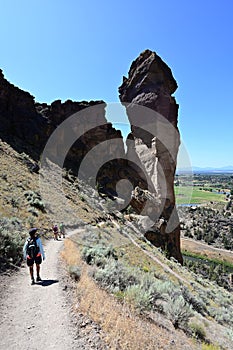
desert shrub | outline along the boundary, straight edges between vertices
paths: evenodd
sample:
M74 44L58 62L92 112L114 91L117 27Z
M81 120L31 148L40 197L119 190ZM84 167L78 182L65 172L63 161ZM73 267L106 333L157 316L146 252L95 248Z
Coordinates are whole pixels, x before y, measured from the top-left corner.
M120 291L120 295L122 299L122 292L124 292L125 299L141 311L151 309L155 309L159 311L162 311L161 303L157 301L166 300L171 292L174 291L175 286L171 283L166 281L165 282L157 279L150 273L144 274L138 269L127 266L118 261L114 260L113 258L109 258L106 262L105 265L98 269L93 270L93 278L104 288L109 290L118 296Z
M71 277L73 279L76 281L79 281L81 276L81 269L80 267L75 265L71 265L68 270Z
M7 181L7 174L1 174L0 176L3 180Z
M163 310L166 316L170 319L173 324L175 328L186 328L187 325L190 318L193 314L192 308L191 307L184 299L182 295L177 296L173 295L168 297L168 300L163 307Z
M44 212L45 208L45 206L42 200L38 198L36 198L32 201L31 205L36 208L37 208L43 212Z
M125 295L125 300L131 304L132 304L140 311L145 311L151 309L152 305L152 301L153 297L152 296L151 291L146 291L142 286L138 285L131 285L126 288Z
M84 248L82 252L82 257L84 261L91 265L96 264L94 265L100 266L104 266L107 262L109 258L113 258L113 259L117 260L117 255L115 250L112 246L106 247L102 245L96 245L92 247L84 247Z
M30 227L35 227L36 223L36 221L35 216L31 215L33 216L29 216L27 220L28 223Z
M29 207L27 211L33 215L33 216L38 217L39 215L38 211L34 208L32 207L30 207L30 209Z
M115 292L119 290L124 291L127 287L132 285L137 284L138 280L137 276L137 272L133 269L129 267L124 266L123 264L113 259L108 259L108 260L104 267L95 271L94 277L95 279L102 287Z
M171 292L170 287L173 283L167 283L167 281L162 281L156 278L151 274L147 274L142 277L140 284L140 288L146 293L148 293L150 301L151 308L155 309L158 311L162 311L161 303L159 303L159 301L164 300L166 300L168 294ZM175 287L173 284L173 291Z
M0 256L7 261L9 261L14 264L19 264L22 260L22 251L24 243L25 236L22 232L23 230L21 222L18 218L13 218L9 219L5 218L1 218L0 221Z
M157 280L156 285L156 291L161 295L171 295L173 293L177 292L177 287L170 281L163 281Z
M83 195L80 195L80 200L83 202L85 202L85 199Z
M151 287L155 285L154 284L157 279L150 273L147 273L142 275L141 284L145 290L147 290L151 288Z
M12 198L11 197L10 202L12 206L12 207L17 208L19 208L20 204L20 199L18 198Z
M187 287L183 287L182 290L182 295L185 301L190 304L192 305L193 309L204 316L207 312L207 310L206 306L202 300L200 298L198 299L189 291Z
M23 160L30 160L30 159L29 155L24 152L20 153L20 158Z
M218 308L212 307L213 308L209 308L210 314L217 322L224 325L225 324L229 324L231 327L233 323L233 308L231 307L225 308L227 307L222 307Z
M140 283L145 291L149 291L151 295L152 299L152 304L154 308L158 308L157 301L158 300L165 300L171 295L175 293L176 295L180 294L178 287L170 281L164 281L154 277L152 274L148 273L148 274L142 276L141 281Z
M87 247L89 246L93 246L93 245L98 243L99 242L99 238L96 233L96 229L92 229L94 228L90 225L86 225L84 234L82 235L82 239Z
M31 206L40 210L43 212L45 211L45 207L44 203L41 198L40 194L38 192L34 192L34 191L29 190L24 192L24 196L25 196L28 202Z
M193 321L189 323L189 327L191 332L194 337L198 339L203 340L206 338L206 333L204 327L201 323L194 321Z
M233 295L220 293L218 295L217 293L215 300L220 306L227 307L233 305Z
M227 335L232 342L233 342L233 329L227 329L226 332Z

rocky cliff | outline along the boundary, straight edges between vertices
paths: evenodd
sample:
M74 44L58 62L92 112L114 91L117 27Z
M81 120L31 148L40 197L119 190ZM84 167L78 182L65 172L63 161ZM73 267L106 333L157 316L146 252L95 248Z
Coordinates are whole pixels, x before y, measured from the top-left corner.
M180 236L179 223L175 208L175 201L173 184L179 141L179 136L177 125L178 106L172 96L177 87L176 82L168 66L153 52L146 49L132 64L127 78L123 77L123 83L119 89L121 102L125 104L132 131L127 140L127 153L124 147L121 132L113 128L111 123L107 122L105 115L106 104L102 101L76 102L69 100L63 103L59 99L50 104L35 102L34 97L27 92L21 90L7 81L0 69L0 138L7 142L19 152L28 154L38 163L48 140L52 139L51 135L56 134L56 138L47 149L50 158L58 165L64 154L64 167L69 168L85 179L94 176L94 184L98 186L100 192L113 196L122 196L126 202L131 204L139 215L139 226L147 238L154 244L167 251L168 256L172 256L182 263L182 257L180 251ZM82 166L86 159L86 168ZM119 186L119 182L124 185Z
M121 132L113 128L111 123L108 123L105 117L105 108L106 104L102 101L88 101L77 102L69 100L63 103L59 100L55 101L50 104L36 102L33 96L10 83L5 79L1 69L0 72L0 120L1 124L0 133L0 138L7 142L19 152L29 154L35 161L39 161L40 157L49 138L59 125L73 115L76 115L75 122L71 123L67 134L65 136L65 130L60 130L59 137L59 142L53 145L53 160L56 161L63 148L65 143L71 138L75 139L74 143L71 147L66 157L64 166L70 168L77 173L80 164L85 156L94 147L104 141L118 138L122 141ZM123 142L118 142L118 149L113 150L119 158L125 153ZM111 143L109 142L103 151L107 154L111 153L110 149ZM85 130L80 133L80 137L75 137L75 130ZM81 111L85 111L85 118L82 117ZM93 163L97 160L92 158Z
M133 199L131 203L138 213L142 213L150 219L149 224L144 225L145 235L152 243L165 249L169 256L175 257L178 261L182 263L182 256L180 250L180 233L179 222L175 207L174 184L174 179L178 149L180 140L177 126L178 110L178 106L175 99L172 95L178 87L170 69L154 51L146 50L133 62L128 73L128 78L124 77L122 85L119 87L120 99L125 105L131 127L130 141L128 145L128 157L132 160L136 160L136 164L140 167L148 180L140 179L140 173L138 173L137 186L134 191Z

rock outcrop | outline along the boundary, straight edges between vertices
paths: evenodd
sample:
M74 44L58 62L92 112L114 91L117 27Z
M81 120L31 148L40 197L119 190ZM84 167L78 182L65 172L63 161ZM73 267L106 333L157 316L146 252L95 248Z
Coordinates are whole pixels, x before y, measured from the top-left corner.
M53 145L52 153L54 162L59 158L66 142L73 137L75 142L70 149L65 159L64 167L73 169L72 170L77 173L80 165L85 156L92 148L106 140L118 139L117 148L110 150L112 143L108 142L103 150L102 159L109 159L108 155L114 153L120 159L125 153L121 133L120 131L113 128L111 123L108 123L105 117L105 104L103 100L86 102L88 101L77 102L69 100L63 103L59 100L55 101L50 104L36 102L33 96L10 83L5 79L0 69L0 121L1 125L0 132L0 138L7 142L20 153L24 152L32 157L35 161L39 161L41 155L49 138L62 122L71 116L76 115L75 121L72 122L66 136L64 130L60 130L59 138L59 142ZM75 130L84 130L84 132L79 132L80 138L75 137ZM92 168L97 161L96 157L91 158ZM85 119L80 113L85 110ZM111 181L109 177L108 182Z
M153 244L167 251L168 256L172 256L182 263L182 256L180 252L180 234L179 223L175 208L175 201L173 185L177 154L179 145L179 135L177 127L178 106L172 95L178 86L168 66L153 52L146 50L132 63L128 78L123 77L123 83L119 89L121 103L127 103L126 108L132 131L127 140L127 154L124 147L121 132L113 128L111 124L105 118L105 101L76 102L69 100L63 103L59 99L50 104L35 102L34 97L27 92L21 90L7 81L0 70L0 138L7 142L20 153L26 152L38 163L46 145L46 147L49 157L54 163L72 170L86 180L94 176L94 185L98 186L99 191L110 196L119 196L132 205L140 216L140 221L143 233ZM55 133L57 137L47 146L47 141L52 139ZM60 127L62 123L66 123L66 127ZM64 155L64 163L59 163Z
M128 158L132 161L136 160L136 165L140 164L141 171L137 177L137 186L134 191L131 203L138 213L142 213L150 218L150 225L145 232L145 236L155 245L167 251L169 257L172 256L182 263L182 256L180 250L180 233L179 220L176 212L174 190L174 179L178 149L180 140L177 126L178 110L178 106L175 99L172 95L178 87L170 69L155 52L146 49L132 64L128 74L128 78L123 77L123 83L119 88L120 98L121 102L125 104L131 127L130 141L128 145ZM143 171L145 175L143 180L140 178ZM149 180L145 182L145 176Z

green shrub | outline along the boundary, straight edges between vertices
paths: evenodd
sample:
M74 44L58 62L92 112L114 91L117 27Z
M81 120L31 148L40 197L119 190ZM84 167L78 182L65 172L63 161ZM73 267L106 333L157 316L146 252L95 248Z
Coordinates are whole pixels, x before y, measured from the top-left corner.
M157 279L150 273L145 273L147 274L142 274L141 284L145 290L147 290L151 288L154 284Z
M36 225L36 221L35 216L31 215L33 216L29 216L27 220L28 223L30 227L34 227Z
M28 202L31 206L40 210L43 212L45 211L45 205L41 198L40 194L38 192L34 192L34 191L29 190L24 192L24 196L25 196Z
M0 176L3 180L7 181L7 174L1 174Z
M156 291L161 295L168 296L172 294L173 293L178 292L178 290L176 286L170 281L165 281L157 280L156 285Z
M85 249L89 248L99 243L99 238L96 231L98 230L94 229L93 228L91 225L86 225L85 230L85 231L82 236L82 240L84 241L86 246Z
M83 202L85 202L85 200L84 196L80 195L80 200Z
M23 230L21 222L18 218L10 218L12 219L5 218L1 218L0 221L0 256L5 260L17 265L22 261L22 251L24 243L25 237Z
M137 274L134 269L125 266L121 263L113 259L108 259L108 260L104 267L95 271L94 277L95 279L102 287L114 292L119 291L117 290L123 291L129 286L136 284L138 281Z
M32 207L30 207L30 209L29 207L27 211L33 215L33 216L38 217L39 215L38 211Z
M68 271L69 269L69 273L72 279L76 280L74 281L79 281L81 276L81 269L80 267L75 265L70 265Z
M149 292L151 300L151 306L155 309L161 311L161 306L157 303L159 299L160 300L166 300L167 296L173 292L171 291L174 291L176 287L170 282L166 281L162 281L156 278L151 274L147 274L143 276L142 277L140 283L141 288L146 292Z
M139 311L143 311L151 309L152 305L152 296L150 291L145 291L145 289L141 287L143 286L137 285L127 286L125 293L125 300L131 304L133 304Z
M96 245L92 247L84 247L83 251L82 252L82 257L84 261L90 265L104 266L107 262L109 258L113 258L113 259L117 260L117 255L115 250L112 246L106 247L102 245Z
M170 319L173 324L175 328L186 328L187 325L190 317L194 314L193 313L191 306L187 304L182 295L177 296L177 298L174 294L173 296L169 296L168 299L167 303L163 306L163 310L166 316Z
M233 342L233 329L227 329L226 332L227 335L232 342Z
M228 324L228 325L232 326L233 322L233 308L231 307L226 308L226 307L219 307L217 308L211 308L209 309L210 313L211 316L214 317L217 322L224 325L224 324Z
M12 198L11 197L10 202L12 206L12 207L17 208L21 207L20 206L20 199L18 198Z
M189 323L189 327L193 336L198 339L203 340L206 338L206 333L204 328L202 324L194 321L193 321Z
M31 204L33 207L37 208L43 212L44 212L45 208L45 206L43 202L43 201L38 198L37 198L33 200Z
M207 310L206 306L202 300L201 299L197 299L188 289L187 287L183 287L182 290L182 294L184 298L184 299L187 303L192 305L193 309L204 316L207 312Z
M153 273L148 273L144 274L134 268L134 269L127 267L121 267L121 272L120 276L121 280L120 286L125 286L129 284L125 291L127 300L131 299L135 301L134 303L138 309L142 310L149 309L155 309L160 312L163 312L161 301L167 299L170 294L174 292L177 288L173 283L166 281L162 281L154 277ZM122 281L126 281L123 285Z

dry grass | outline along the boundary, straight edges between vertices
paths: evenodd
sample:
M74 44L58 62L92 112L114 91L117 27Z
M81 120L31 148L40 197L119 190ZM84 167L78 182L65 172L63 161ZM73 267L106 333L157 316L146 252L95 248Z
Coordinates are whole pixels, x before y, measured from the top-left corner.
M0 142L1 150L0 159L1 163L0 172L0 186L1 190L0 201L0 215L8 217L17 216L15 217L23 218L25 223L27 222L29 228L30 226L29 221L32 216L27 210L27 202L24 195L24 191L30 190L34 191L38 190L38 174L34 174L29 171L27 167L19 158L19 156L11 147L4 143ZM37 225L42 221L44 216L40 212L38 217L34 217L34 224ZM16 205L12 204L15 200Z
M30 172L22 157L10 146L0 140L0 161L1 165L0 170L0 217L17 217L21 219L26 231L31 226L35 226L46 231L50 230L52 235L51 227L62 215L64 208L59 202L56 202L56 215L48 212L44 213L39 210L37 210L38 217L28 211L29 206L24 194L27 191L40 192L39 181L39 174ZM73 210L72 214L76 213L80 220L87 223L92 222L100 215L100 213L89 207L87 203L81 201L77 193L75 193L70 182L63 178L63 188L67 197L67 201ZM67 217L67 222L72 222L73 216ZM52 197L51 200L55 202L55 201Z
M62 255L68 265L76 265L82 267L82 273L81 278L77 285L78 311L87 315L100 325L105 335L105 340L109 345L111 349L133 350L146 349L150 350L169 349L198 349L199 347L186 337L182 331L169 331L140 317L125 303L118 302L115 297L98 287L88 274L89 266L84 263L81 259L80 253L74 242L70 240L66 240L64 249Z

